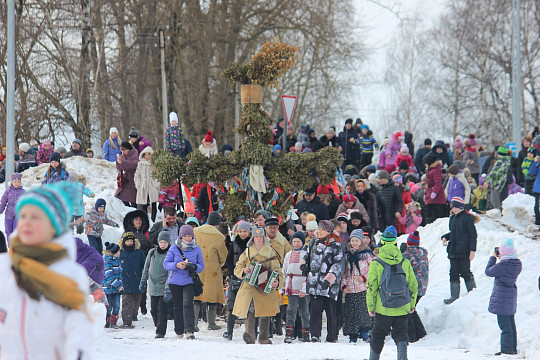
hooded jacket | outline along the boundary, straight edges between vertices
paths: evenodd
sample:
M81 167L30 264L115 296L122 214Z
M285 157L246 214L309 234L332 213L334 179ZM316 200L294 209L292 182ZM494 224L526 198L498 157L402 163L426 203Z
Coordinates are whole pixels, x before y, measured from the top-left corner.
M76 216L83 216L85 212L85 207L83 197L83 195L90 197L95 194L83 184L77 180L75 178L74 184L76 185L79 192L78 196L78 200L74 205L74 211L73 215Z
M12 261L8 253L0 255L0 272L2 276L2 281L0 287L0 308L4 316L0 322L0 359L74 359L90 357L93 352L93 342L92 323L90 317L82 311L76 310L69 310L42 297L38 300L34 300L18 286L12 268ZM76 256L76 246L72 235L67 232L52 240L52 244L57 244L65 248L67 252L67 256L49 265L49 269L74 281L81 292L85 295L89 294L89 287L88 276L84 268L75 262ZM86 307L92 306L88 303L88 296L85 296Z
M386 167L393 166L395 166L395 163L398 155L399 155L402 144L399 140L394 134L385 148L385 163Z
M37 153L36 160L38 165L40 165L44 163L49 163L49 160L50 156L54 151L52 145L49 145L49 149L45 149L43 144L41 144Z
M16 216L15 207L18 199L24 194L25 190L22 185L17 188L16 189L13 185L9 185L11 186L4 192L0 201L0 214L4 213L5 209L5 219L14 219Z
M149 221L147 213L140 210L134 210L125 215L123 223L124 232L133 232L137 240L138 240L145 255L149 252L150 249L154 248L154 245L150 239L149 230ZM142 222L141 227L137 229L134 225L134 219L141 216Z
M491 313L498 315L513 315L516 313L517 301L517 288L516 283L518 275L522 272L522 262L518 259L503 259L498 263L496 263L496 258L491 255L485 270L485 274L490 277L494 277L494 285L490 300L488 311Z
M455 196L459 197L463 199L465 204L469 204L471 197L471 189L470 185L463 172L459 172L458 174L450 178L446 186L445 193L446 197L450 202Z
M159 181L152 176L152 173L154 169L153 165L143 157L145 153L153 154L154 150L150 147L146 147L139 153L139 160L134 176L134 181L137 191L135 203L145 205L149 203L147 202L154 203L158 201L160 186Z
M75 238L76 244L77 249L76 258L77 263L81 264L86 270L89 277L93 279L96 283L101 285L103 281L104 275L104 261L100 253L91 246L87 245L79 238Z
M164 261L168 251L163 252L160 248L152 248L148 253L145 263L142 275L141 282L148 282L148 289L147 293L151 296L164 296L164 294L169 273L163 266Z
M368 274L366 300L368 311L387 316L401 316L409 314L410 310L415 308L418 291L418 285L414 271L409 260L404 258L402 267L405 272L410 294L411 301L403 306L398 308L387 308L382 305L380 294L380 285L384 266L375 260L371 262ZM402 261L403 257L395 243L387 243L382 246L379 251L379 258L383 261L390 265L394 265L398 264Z
M449 221L449 226L450 232L442 236L448 240L447 249L448 257L449 259L456 258L469 258L470 251L476 251L477 245L477 233L475 225L476 222L480 221L480 218L464 210L463 210L457 214L451 214Z
M441 161L442 165L446 165L447 167L453 164L453 163L448 153L445 143L441 140L437 140L433 146L431 152L430 150L430 154L433 154L436 158L436 159ZM437 148L441 148L443 152L439 153L436 150Z

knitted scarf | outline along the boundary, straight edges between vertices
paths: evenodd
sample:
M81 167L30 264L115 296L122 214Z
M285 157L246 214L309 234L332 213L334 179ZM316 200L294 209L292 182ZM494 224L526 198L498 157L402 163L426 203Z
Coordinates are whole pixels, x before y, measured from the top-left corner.
M33 247L22 245L17 236L11 239L10 255L13 264L12 269L19 287L25 291L32 299L39 300L41 294L52 302L68 309L82 310L85 301L83 293L79 290L76 282L72 279L50 270L48 266L62 259L67 256L67 252L65 248L58 244L51 243Z
M353 270L353 266L355 266L360 274L359 261L362 260L366 260L370 257L367 255L372 254L372 253L370 249L367 245L362 244L358 249L354 250L350 248L350 245L348 245L348 249L346 254L349 265L349 269L352 276Z
M196 241L195 239L187 243L183 241L181 240L183 239L178 239L176 243L179 248L181 248L182 251L189 251L193 249L197 246Z

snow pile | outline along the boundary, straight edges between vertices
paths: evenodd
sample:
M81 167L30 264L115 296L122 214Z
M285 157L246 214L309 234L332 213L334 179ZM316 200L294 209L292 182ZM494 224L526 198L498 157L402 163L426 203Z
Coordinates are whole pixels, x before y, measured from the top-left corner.
M526 233L526 226L531 224L534 202L534 197L516 193L503 202L503 212L494 218L484 216L476 226L478 233L478 246L476 256L471 266L478 287L468 295L462 280L460 299L448 306L443 304L443 299L449 297L449 259L439 237L448 232L448 218L440 219L424 228L420 228L421 245L429 251L430 265L429 285L427 292L418 305L418 310L428 333L427 337L409 346L409 358L414 359L432 359L435 354L438 359L454 360L483 358L498 351L500 333L495 316L487 311L494 279L484 276L485 266L495 247L508 238L513 239L520 259L523 263L523 271L518 280L518 302L516 318L519 358L540 359L540 344L537 340L537 324L540 311L540 294L538 287L540 243ZM223 331L208 331L204 323L200 322L196 341L179 340L175 338L173 322L169 321L166 339L154 339L155 331L150 314L140 317L133 330L102 329L103 321L97 321L95 325L95 358L111 358L116 360L140 358L148 359L175 358L180 354L191 359L225 358L230 359L284 359L293 357L297 359L331 358L350 359L367 358L369 354L369 344L350 345L347 338L340 336L338 344L307 344L296 342L292 345L284 344L282 336L275 336L273 346L245 345L242 339L243 326L235 329L233 341L229 342L222 337ZM80 176L85 178L86 186L96 193L96 199L85 198L86 210L91 209L98 197L104 198L107 202L107 212L112 219L121 224L124 215L131 210L114 197L117 173L114 164L102 160L71 158L65 161L68 170L75 170ZM47 166L43 165L24 172L23 183L26 188L39 184ZM397 353L393 342L389 337L380 359L394 359ZM105 226L104 241L117 241L121 235L121 230ZM406 236L401 236L397 242L406 242Z

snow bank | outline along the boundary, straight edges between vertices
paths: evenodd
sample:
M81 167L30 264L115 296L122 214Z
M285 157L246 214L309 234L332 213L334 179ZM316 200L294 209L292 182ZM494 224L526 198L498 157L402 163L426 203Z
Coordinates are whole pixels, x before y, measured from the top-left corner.
M432 359L434 355L443 360L475 359L487 357L499 350L499 339L500 333L495 316L487 311L493 280L484 275L485 266L495 247L508 237L514 240L519 258L523 263L523 271L518 280L518 302L516 318L519 358L540 359L540 344L537 339L537 326L540 309L540 293L537 287L539 274L540 243L525 234L526 225L530 225L535 198L523 194L517 194L509 197L503 204L502 216L491 218L486 216L477 224L478 238L478 248L472 267L478 288L468 294L462 281L461 298L449 306L443 304L443 300L449 296L449 263L440 236L448 231L448 218L440 219L424 228L420 228L421 245L429 251L430 265L429 285L427 292L418 305L418 310L428 333L426 338L409 346L409 357L415 359ZM205 324L199 323L201 330L196 341L175 339L173 321L169 321L166 339L154 339L155 331L150 314L140 317L133 330L102 329L102 321L97 322L95 328L95 358L132 359L149 359L174 358L179 355L192 359L244 359L248 358L269 359L322 359L327 358L356 359L369 357L369 344L350 345L345 337L341 336L338 344L305 344L296 342L292 345L283 344L283 337L274 337L274 346L245 345L241 338L243 327L235 329L233 341L229 342L222 338L223 331L208 331ZM78 158L71 158L64 161L68 170L75 170L90 189L96 193L96 199L85 198L87 210L91 209L99 196L107 201L107 211L110 217L121 224L124 215L131 210L114 197L116 186L116 170L114 164L103 160ZM46 169L45 165L25 171L22 184L27 188L39 184ZM396 352L393 342L389 337L380 359L394 359ZM105 226L104 241L116 241L121 235L121 230ZM397 242L406 242L406 236L401 236ZM0 217L0 227L3 231L3 222Z

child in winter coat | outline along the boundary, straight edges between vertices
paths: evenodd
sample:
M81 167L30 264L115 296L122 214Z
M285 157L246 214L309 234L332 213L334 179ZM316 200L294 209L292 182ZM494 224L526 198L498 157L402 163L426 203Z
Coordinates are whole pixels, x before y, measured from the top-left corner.
M60 154L54 151L50 156L49 161L50 165L42 180L42 184L50 184L70 179L70 175L61 162Z
M400 213L401 217L406 216L407 213L406 204L413 202L409 185L405 182L404 184L403 178L397 174L393 176L394 185L399 188L401 194L402 206L398 211ZM399 218L396 218L396 226L399 234L402 234L406 232L406 225L400 225Z
M523 159L521 167L521 171L525 180L525 193L531 195L532 195L533 191L533 185L536 178L529 173L529 169L534 160L536 154L536 150L534 147L530 147L527 151L527 156Z
M168 291L172 296L174 307L174 328L177 338L181 338L185 335L186 339L192 340L195 339L194 332L195 328L194 305L193 299L194 293L193 279L190 273L194 272L199 273L204 270L204 265L202 252L201 248L197 245L192 226L187 225L183 225L180 229L179 235L176 243L170 248L164 261L163 267L169 271L168 284L169 284Z
M46 139L42 143L39 148L36 159L38 165L40 165L44 163L49 163L49 160L50 156L54 151L50 140Z
M484 214L487 209L488 187L485 181L486 177L484 173L479 179L479 186L473 190L473 196L471 202L474 211Z
M495 355L508 354L517 354L517 335L515 321L514 317L516 312L517 302L517 288L516 284L517 278L522 270L522 263L517 257L512 239L506 239L495 251L490 258L486 267L485 274L490 277L494 277L494 285L488 308L489 312L497 315L497 321L501 330L500 349ZM501 260L497 264L497 259Z
M75 188L72 184L66 182L32 189L19 198L16 206L17 232L11 239L10 253L0 254L0 273L2 277L0 294L0 359L83 359L91 356L93 339L91 317L88 312L89 300L89 285L88 276L84 267L75 262L76 248L75 241L69 230L74 198ZM64 206L54 206L60 203Z
M243 339L246 344L254 344L256 339L255 328L255 318L259 317L259 344L271 344L269 337L270 318L275 316L280 310L277 296L275 291L270 291L270 293L266 293L251 285L247 282L243 281L238 291L233 310L233 314L238 317L245 317L245 331L243 335ZM272 248L263 228L257 228L252 231L252 238L248 243L245 251L240 257L235 267L234 273L236 277L243 278L251 271L249 267L251 262L256 262L260 263L269 269L278 273L278 278L273 281L271 285L273 289L279 289L283 284L283 276L280 264L276 257L276 253Z
M136 321L139 307L141 300L142 292L139 287L145 263L145 255L143 251L140 247L140 243L132 232L125 232L119 242L120 250L120 256L119 258L122 269L122 280L124 287L122 298L122 314L123 328L128 329L134 328L132 321Z
M161 231L158 237L158 247L150 250L147 255L139 288L144 294L148 292L151 298L151 308L150 312L152 316L156 330L156 334L155 338L164 338L167 327L168 305L164 300L164 293L167 286L168 272L163 266L164 261L170 247L170 239L168 231Z
M342 265L343 253L342 246L338 236L333 236L334 226L330 221L324 220L320 220L317 237L311 241L306 259L306 264L302 264L302 270L308 273L307 278L307 290L310 296L311 307L310 312L310 331L312 336L311 342L320 342L322 323L322 311L326 311L327 323L327 342L336 342L338 333L336 309L338 296L341 287Z
M359 136L354 142L355 144L359 145L360 149L361 158L360 163L360 168L370 165L373 157L374 149L379 149L379 145L373 136L372 132L366 124L364 124L359 127L361 132Z
M160 186L159 181L155 179L152 175L154 168L150 161L154 150L150 147L146 147L139 153L139 161L135 172L134 179L135 186L137 190L136 199L137 209L141 210L146 213L150 202L151 206L151 218L153 222L155 222L157 211L157 204Z
M417 230L408 235L406 251L402 253L404 259L409 259L416 277L418 285L418 293L416 303L416 305L425 294L427 289L429 274L429 266L428 251L424 248L419 246L420 244L420 236ZM414 313L409 314L408 325L409 342L415 342L427 335L424 327L418 315L415 307Z
M400 150L400 152L397 156L395 160L395 168L398 169L402 163L403 161L407 164L408 168L406 172L416 172L416 170L414 166L414 162L412 157L409 153L409 148L405 145L403 145Z
M375 257L371 251L369 233L365 233L361 230L357 229L352 231L349 243L347 246L345 254L345 267L343 276L341 286L345 299L343 320L344 318L343 331L344 335L349 335L349 343L356 343L359 336L365 341L369 340L369 332L372 326L372 320L368 313L366 303L367 279L370 263Z
M117 322L120 309L120 304L121 294L123 290L122 273L122 268L119 261L120 251L120 247L115 243L106 242L105 244L106 250L103 251L103 257L105 265L105 271L102 286L107 298L109 305L107 308L106 321L105 328L118 328Z
M422 217L419 212L421 208L417 202L411 202L405 205L406 209L406 213L399 218L399 223L403 226L405 226L405 233L411 233L417 230L422 222Z
M13 173L11 176L11 184L9 188L5 191L1 199L0 204L0 214L4 213L5 209L5 234L9 246L9 235L15 230L17 226L17 222L15 208L17 202L19 198L23 195L25 191L21 186L22 174L18 173Z
M445 194L447 199L451 199L455 197L461 198L465 201L465 205L470 203L471 187L463 172L459 168L458 164L452 164L448 169L449 180L448 181L445 190Z
M213 136L212 130L208 130L207 133L203 139L201 144L199 147L199 151L204 155L207 157L217 155L218 151L216 141Z
M165 146L166 150L171 152L175 155L183 158L193 151L191 144L185 137L182 129L178 123L178 115L174 112L169 113L169 119L170 125L167 129L165 136Z
M293 249L287 253L283 262L283 275L285 279L285 284L284 291L288 298L286 322L286 336L284 340L285 343L291 343L293 339L293 333L298 311L302 322L302 342L310 342L309 331L309 297L306 297L306 277L300 268L301 265L305 263L304 259L308 252L304 249L305 241L305 236L303 232L297 231L292 236L291 244Z
M117 223L109 219L105 211L106 203L104 199L101 198L96 201L94 209L77 220L74 225L79 229L79 225L86 224L85 231L90 245L96 249L99 253L103 253L103 248L101 236L102 236L104 230L103 225L107 225L115 227L120 227Z
M180 203L181 197L180 199L181 194L180 185L177 179L172 185L167 188L161 188L158 198L158 202L160 207L160 209L166 207L171 207L179 210L181 202Z
M95 194L83 184L78 181L77 173L73 171L70 174L70 178L71 182L77 186L77 201L75 204L75 209L73 215L74 222L84 215L85 211L85 208L83 199L83 195L91 198L95 198Z

